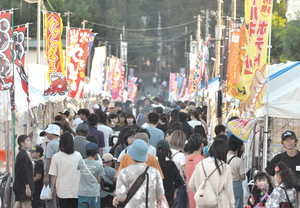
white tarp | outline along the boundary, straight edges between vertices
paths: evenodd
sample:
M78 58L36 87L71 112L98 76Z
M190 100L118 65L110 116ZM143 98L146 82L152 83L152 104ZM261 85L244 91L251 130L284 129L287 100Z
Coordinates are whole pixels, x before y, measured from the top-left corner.
M300 119L300 62L289 62L282 66L280 70L276 70L276 74L271 71L269 87L266 83L264 96L263 101L266 102L267 98L267 89L269 89L268 108L269 109L268 113L269 117L292 118ZM266 112L266 105L255 114L259 116L266 115L267 111Z

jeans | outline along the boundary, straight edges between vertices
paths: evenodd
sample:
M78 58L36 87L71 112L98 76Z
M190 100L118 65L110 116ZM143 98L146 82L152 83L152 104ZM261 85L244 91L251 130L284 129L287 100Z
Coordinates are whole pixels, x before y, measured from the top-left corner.
M243 191L242 182L240 181L234 181L233 184L233 188L235 200L235 208L242 208L244 207L243 196L244 196Z
M176 197L174 201L174 205L173 208L189 208L189 202L187 190L186 185L179 187L178 189Z

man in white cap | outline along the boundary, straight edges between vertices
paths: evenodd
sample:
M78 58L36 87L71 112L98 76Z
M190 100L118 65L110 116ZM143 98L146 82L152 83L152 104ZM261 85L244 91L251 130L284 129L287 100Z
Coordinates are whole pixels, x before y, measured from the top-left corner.
M126 200L128 192L138 177L146 171L147 174L144 181L134 194L132 198L128 202L126 206L129 207L146 207L146 197L148 198L148 208L156 207L156 201L163 200L164 190L162 178L158 170L145 164L148 158L148 147L146 142L137 138L132 145L128 147L128 152L129 156L133 159L134 163L131 165L121 170L118 175L116 187L116 197L114 198L113 205L116 206L117 204ZM146 196L146 192L149 194Z
M50 184L50 182L49 171L53 155L58 152L59 152L60 131L60 127L58 125L54 124L50 124L46 129L44 132L45 132L47 137L50 141L47 145L45 153L45 159L46 167L44 177L44 184L46 185ZM56 208L57 206L56 198L51 200L49 200L45 201L46 207Z

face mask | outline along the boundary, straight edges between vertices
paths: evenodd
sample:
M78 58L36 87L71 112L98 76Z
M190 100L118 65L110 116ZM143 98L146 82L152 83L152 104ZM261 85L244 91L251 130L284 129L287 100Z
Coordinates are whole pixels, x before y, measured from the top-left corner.
M259 182L257 184L258 188L262 190L266 190L268 186L268 183L264 181Z

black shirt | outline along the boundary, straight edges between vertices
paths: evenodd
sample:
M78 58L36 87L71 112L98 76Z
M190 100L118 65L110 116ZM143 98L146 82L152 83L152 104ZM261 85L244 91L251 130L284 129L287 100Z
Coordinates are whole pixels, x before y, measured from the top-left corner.
M116 127L110 127L116 132L117 131L121 131L122 127L118 125L114 126Z
M167 125L165 124L163 125L159 123L156 127L157 128L161 130L165 133L168 129L167 130Z
M35 162L34 175L35 178L36 174L41 174L41 179L40 179L34 183L35 189L34 194L40 194L43 187L43 183L44 169L44 164L43 160L39 160Z
M33 166L31 161L26 151L22 149L21 149L18 154L16 158L15 169L15 180L13 188L14 192L18 192L16 193L22 192L20 193L25 192L25 185L29 184L31 191L33 191Z
M184 182L181 176L177 167L174 162L169 160L170 161L166 161L166 166L161 168L164 176L163 183L165 191L165 195L170 207L172 207L174 203L174 195L175 189L176 189L184 185Z
M297 175L297 181L300 174L300 152L298 151L297 150L297 154L293 157L288 156L286 152L276 155L270 162L266 168L265 170L269 175L274 176L275 174L275 170L276 164L282 161L283 162Z

